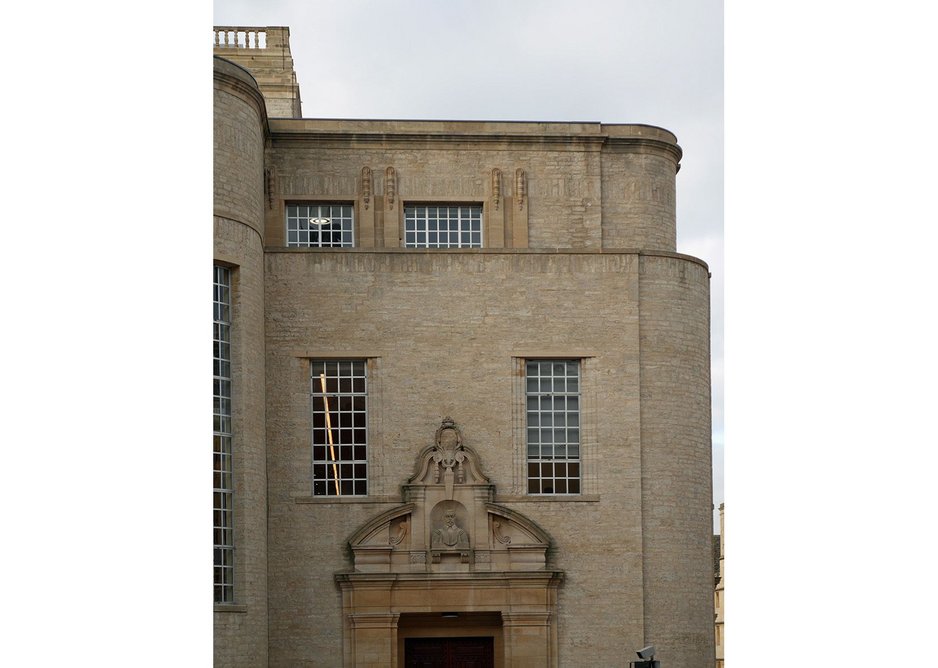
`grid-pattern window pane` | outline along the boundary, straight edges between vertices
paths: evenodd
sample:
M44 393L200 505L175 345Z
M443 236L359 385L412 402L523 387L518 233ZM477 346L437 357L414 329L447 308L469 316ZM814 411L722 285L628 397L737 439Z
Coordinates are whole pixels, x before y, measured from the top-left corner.
M296 247L350 247L354 246L353 229L353 207L349 204L292 204L286 206L287 216L287 246Z
M222 603L234 602L233 553L234 549L232 500L233 494L232 468L231 391L231 364L230 341L231 313L231 272L227 267L214 266L214 435L213 439L214 481L214 601Z
M366 362L362 360L313 360L311 365L313 496L367 496L367 385Z
M533 494L579 494L581 477L580 446L580 364L578 360L528 360L526 364L525 380L526 386L526 429L528 493Z
M409 205L404 208L405 218L405 247L414 248L447 248L482 247L482 207L477 205L440 206L423 205Z

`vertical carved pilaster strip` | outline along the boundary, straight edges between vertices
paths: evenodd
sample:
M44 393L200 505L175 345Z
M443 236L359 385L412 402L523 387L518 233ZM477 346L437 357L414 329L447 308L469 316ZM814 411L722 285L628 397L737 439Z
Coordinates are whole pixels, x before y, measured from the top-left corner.
M515 172L513 200L517 203L517 207L512 207L511 226L511 246L517 248L528 248L528 225L527 186L525 170L518 167Z
M384 196L386 204L383 220L384 247L400 247L402 234L400 219L400 207L396 202L397 188L397 178L394 166L388 166L385 173Z
M358 244L362 247L374 247L380 244L379 232L376 226L376 207L370 207L373 196L373 176L371 168L365 165L361 171L361 182L359 192L359 205L356 217Z
M492 171L492 190L494 206L496 211L499 209L500 198L501 194L501 170L495 167Z
M386 168L385 191L385 197L389 209L393 208L396 191L396 179L394 167L390 166Z
M366 166L362 168L362 175L361 192L363 201L364 209L368 210L372 193L372 170Z
M502 205L505 201L502 186L502 170L496 167L491 170L489 198L485 210L483 237L483 246L491 248L500 248L505 246L506 237L505 222L506 213L511 214Z
M519 210L524 208L526 193L526 184L525 173L523 169L517 168L515 174L515 197L519 207Z

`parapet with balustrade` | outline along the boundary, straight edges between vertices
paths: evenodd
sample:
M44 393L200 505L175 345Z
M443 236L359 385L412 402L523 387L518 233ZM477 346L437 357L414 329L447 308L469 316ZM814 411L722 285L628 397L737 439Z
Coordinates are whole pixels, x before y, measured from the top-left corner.
M215 26L213 30L213 44L214 54L231 61L250 71L257 81L266 102L268 115L272 117L301 118L302 114L300 93L291 54L288 27Z

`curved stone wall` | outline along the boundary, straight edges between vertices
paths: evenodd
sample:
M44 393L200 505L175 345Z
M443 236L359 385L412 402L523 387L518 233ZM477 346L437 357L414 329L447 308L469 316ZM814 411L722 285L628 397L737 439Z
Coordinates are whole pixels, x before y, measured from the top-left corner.
M214 62L214 214L250 226L262 234L264 209L264 136L267 121L263 98L252 76L243 68L216 56Z
M609 137L602 151L602 248L627 248L674 251L676 247L676 213L675 178L682 153L674 135L665 130L649 126L603 126Z
M676 257L643 255L640 272L640 319L642 518L645 642L657 645L662 665L707 668L714 665L711 538L712 530L709 322L709 279L707 269L698 263Z
M262 99L249 73L223 59L215 58L214 166L215 170L214 229L214 262L232 268L232 324L231 328L232 396L233 509L235 557L234 568L234 605L215 605L215 665L264 667L268 666L267 551L267 506L264 346L264 260L261 234L263 215L263 158L266 118Z

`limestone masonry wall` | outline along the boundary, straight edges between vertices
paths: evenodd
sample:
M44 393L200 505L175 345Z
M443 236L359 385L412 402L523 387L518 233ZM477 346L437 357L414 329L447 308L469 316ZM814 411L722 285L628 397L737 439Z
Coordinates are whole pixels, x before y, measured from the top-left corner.
M276 202L267 210L265 240L268 246L284 246L285 203L310 201L339 202L355 204L357 247L401 247L403 206L410 203L470 203L483 205L485 248L596 249L602 248L675 250L675 177L680 151L672 134L643 126L611 126L570 124L377 121L339 129L328 121L272 121L272 143L267 155ZM388 191L388 167L393 168L393 189Z
M214 54L231 61L249 70L255 79L266 101L267 114L272 117L298 118L302 115L300 93L294 68L289 39L289 27L264 27L216 26L214 32Z
M214 118L214 149L213 158L214 180L214 211L216 215L251 226L262 234L264 210L264 126L266 119L262 98L249 74L234 64L215 58Z
M641 646L644 639L642 600L642 510L639 342L639 255L633 254L504 252L269 251L266 258L268 472L270 483L271 666L301 665L302 657L319 656L326 666L341 662L341 615L332 573L351 566L344 545L349 533L377 513L400 503L400 486L413 471L415 457L430 441L443 416L452 415L498 488L497 502L518 509L552 533L554 566L566 572L559 603L561 665L615 665L625 648ZM546 500L524 496L524 442L516 426L524 421L518 391L519 359L538 356L583 358L583 424L584 496L567 500ZM310 498L309 358L320 357L369 358L369 500L323 500ZM707 271L687 259L673 259L696 276Z
M252 94L248 75L231 65L216 59L215 82L215 181L214 262L232 267L232 442L234 485L233 501L235 605L215 605L214 619L215 666L266 667L268 646L267 535L266 501L267 497L264 350L264 256L260 233L262 216L263 103L255 89Z
M660 648L661 664L697 668L713 666L712 596L702 597L703 590L711 590L713 581L711 552L712 514L710 418L709 288L708 273L703 266L666 257L642 257L640 280L642 498L646 639Z
M617 148L604 151L602 155L603 188L602 207L604 223L602 245L608 248L652 248L675 251L676 241L675 161L669 156L634 152Z

